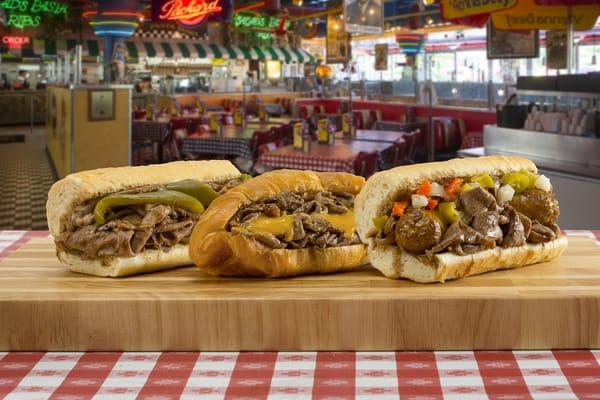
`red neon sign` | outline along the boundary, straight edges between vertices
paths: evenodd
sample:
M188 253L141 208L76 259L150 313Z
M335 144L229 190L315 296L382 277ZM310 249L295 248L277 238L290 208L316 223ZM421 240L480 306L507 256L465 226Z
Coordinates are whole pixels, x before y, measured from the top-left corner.
M160 10L159 19L166 21L175 21L185 26L191 27L198 25L204 21L204 19L213 14L221 12L222 8L219 4L219 0L170 0L163 4Z
M3 36L2 39L2 43L6 45L8 45L9 48L14 49L21 48L22 46L30 43L30 38L25 36Z

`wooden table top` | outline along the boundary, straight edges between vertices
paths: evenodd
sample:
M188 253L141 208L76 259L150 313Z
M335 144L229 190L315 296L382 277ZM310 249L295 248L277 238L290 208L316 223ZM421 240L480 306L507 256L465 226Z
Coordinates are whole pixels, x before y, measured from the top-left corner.
M271 152L269 153L272 155L299 156L310 156L323 158L340 159L355 159L360 152L381 152L391 147L391 143L360 141L351 140L349 141L336 141L333 146L323 144L313 143L310 152L304 152L300 150L296 150L293 146L285 146Z
M0 350L128 350L132 351L185 350L219 351L230 350L318 350L517 349L600 348L600 247L589 238L570 237L568 250L559 259L518 269L493 272L440 284L420 284L404 280L389 280L369 266L345 273L282 279L248 279L211 277L194 266L120 279L101 278L69 272L58 263L52 239L44 237L30 240L0 262Z
M336 140L346 140L363 141L374 142L393 143L403 139L401 138L405 132L392 131L378 130L357 130L356 137L350 139L346 139L341 131L336 133Z

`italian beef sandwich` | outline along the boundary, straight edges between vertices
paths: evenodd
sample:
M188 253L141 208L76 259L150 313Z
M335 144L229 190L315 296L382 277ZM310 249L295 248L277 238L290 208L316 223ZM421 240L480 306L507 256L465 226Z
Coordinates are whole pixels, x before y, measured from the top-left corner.
M567 240L556 224L560 211L549 179L538 173L534 164L527 159L516 157L488 156L398 167L372 176L356 199L356 212L357 230L363 242L368 243L370 263L388 278L405 278L424 283L449 280L500 269L515 268L552 259L561 255L567 246Z
M117 277L154 271L191 264L188 249L190 235L200 216L213 200L249 177L240 173L229 161L215 160L211 161L185 161L149 166L107 168L74 173L55 183L49 191L47 205L48 225L56 245L58 259L70 270L99 276Z
M362 177L344 173L319 173L308 171L276 170L246 181L214 201L193 231L190 242L190 254L193 261L203 270L213 275L230 276L283 277L315 273L330 273L354 269L366 263L367 249L360 241L355 231L354 200L365 182Z

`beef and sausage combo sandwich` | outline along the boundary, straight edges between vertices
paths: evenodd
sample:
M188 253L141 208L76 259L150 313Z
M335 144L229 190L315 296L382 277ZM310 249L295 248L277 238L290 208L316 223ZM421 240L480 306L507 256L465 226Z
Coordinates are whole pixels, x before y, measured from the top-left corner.
M549 260L559 256L567 248L567 239L561 233L556 223L560 213L549 179L539 174L531 161L517 157L491 156L414 165L399 167L373 175L356 199L357 230L362 240L369 245L369 255L372 265L389 278L405 278L424 283L449 280L500 269L514 268Z
M329 273L353 269L366 263L367 249L360 241L355 231L354 199L364 185L364 178L344 173L319 173L310 171L276 170L247 181L214 201L202 217L192 234L190 242L190 254L193 261L203 270L213 275L232 276L283 277L314 273Z
M188 252L188 245L191 232L206 207L216 198L249 177L241 174L228 160L176 162L150 166L107 168L74 173L55 183L49 191L47 206L48 225L55 242L59 260L70 270L99 276L116 277L148 272L191 264Z

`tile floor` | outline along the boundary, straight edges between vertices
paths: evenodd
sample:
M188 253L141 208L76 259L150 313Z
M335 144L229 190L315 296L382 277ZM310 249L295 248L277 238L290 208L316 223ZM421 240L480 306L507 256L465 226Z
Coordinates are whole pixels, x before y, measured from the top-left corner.
M24 133L25 137L25 143L0 143L0 230L43 230L47 229L45 206L48 190L56 179L52 170L45 148L45 129L41 127L35 128L32 134L29 127L1 127L0 135Z

